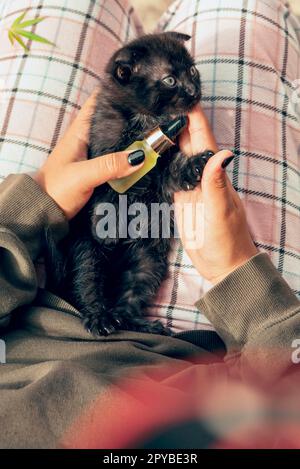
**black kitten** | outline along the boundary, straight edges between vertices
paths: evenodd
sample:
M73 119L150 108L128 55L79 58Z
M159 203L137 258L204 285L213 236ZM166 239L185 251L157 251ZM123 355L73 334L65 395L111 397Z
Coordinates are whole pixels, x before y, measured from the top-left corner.
M93 197L85 208L72 223L70 236L59 246L64 255L64 263L60 267L60 276L53 275L54 290L76 307L81 313L86 327L93 332L106 335L118 329L123 329L161 333L167 332L159 321L152 323L145 320L145 314L167 274L168 266L167 262L171 239L159 239L143 238L133 239L120 237L117 229L116 236L100 239L95 232L99 217L95 212L100 203L111 203L116 207L118 219L119 196L107 183L95 190ZM200 77L193 60L184 45L189 36L173 32L145 36L132 42L115 53L106 69L106 74L92 121L90 139L90 158L125 149L136 140L142 140L146 132L169 122L176 117L187 114L201 98L201 86ZM209 151L189 159L176 149L161 157L156 167L126 193L128 205L138 202L150 207L152 203L165 203L172 204L174 192L192 189L199 183L205 163L211 155ZM150 230L150 221L144 221Z

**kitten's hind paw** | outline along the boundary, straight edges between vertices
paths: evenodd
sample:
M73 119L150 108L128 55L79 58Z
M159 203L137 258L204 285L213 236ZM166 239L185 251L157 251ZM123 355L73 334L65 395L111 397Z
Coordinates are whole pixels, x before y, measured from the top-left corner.
M168 328L164 326L161 322L157 320L152 322L146 319L136 318L138 319L132 319L126 328L127 330L145 333L156 334L161 335L170 336L172 335L172 331Z
M98 314L96 315L88 316L83 319L83 323L88 332L95 336L106 336L110 335L118 330L122 329L122 322L117 319L104 317Z
M118 331L128 331L148 333L169 336L172 334L171 330L163 325L159 320L152 322L142 318L129 318L131 319L121 318L119 315L115 314L111 311L107 311L105 315L99 314L86 315L83 319L83 323L85 327L90 333L96 337L103 336L108 336Z

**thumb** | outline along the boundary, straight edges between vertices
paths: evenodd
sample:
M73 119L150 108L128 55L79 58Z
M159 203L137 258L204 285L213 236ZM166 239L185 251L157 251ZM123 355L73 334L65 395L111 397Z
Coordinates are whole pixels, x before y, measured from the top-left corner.
M201 184L203 200L206 203L212 203L221 207L226 205L229 195L231 198L231 184L226 174L225 168L233 161L234 157L233 153L227 150L219 152L208 161L204 171Z
M117 179L131 175L142 167L146 156L142 150L138 150L133 152L127 151L118 152L102 156L89 160L76 163L78 172L81 172L81 178L84 177L87 190L93 189L98 186L113 179Z

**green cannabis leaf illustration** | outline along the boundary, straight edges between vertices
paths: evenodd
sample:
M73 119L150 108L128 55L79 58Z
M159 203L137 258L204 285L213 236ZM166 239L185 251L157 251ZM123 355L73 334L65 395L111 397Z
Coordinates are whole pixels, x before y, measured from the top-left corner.
M36 19L32 19L24 21L27 11L25 11L16 19L8 30L8 36L12 46L16 40L27 53L29 50L22 38L23 37L30 40L50 45L55 45L45 38L25 29L39 23L46 19L42 17Z

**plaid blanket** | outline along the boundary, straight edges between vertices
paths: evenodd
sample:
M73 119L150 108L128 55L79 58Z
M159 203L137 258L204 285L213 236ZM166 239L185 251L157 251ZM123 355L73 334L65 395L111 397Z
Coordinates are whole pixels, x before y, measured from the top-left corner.
M300 100L298 96L300 69L300 24L281 0L176 0L159 23L159 30L176 30L192 35L191 48L203 79L203 106L211 122L220 148L235 149L239 156L228 172L246 207L251 232L259 248L268 252L273 262L296 293L300 296L300 169L299 165L300 145ZM11 173L34 171L43 163L87 97L101 78L105 64L115 49L143 32L142 26L128 0L3 0L0 5L0 86L0 179ZM161 319L177 332L188 329L211 329L208 320L194 306L195 301L209 289L210 285L198 275L181 246L176 244L170 258L170 274L151 309L151 317ZM56 48L33 42L29 56L18 46L11 48L4 25L10 24L26 8L29 18L47 16L46 20L33 29L55 43Z

